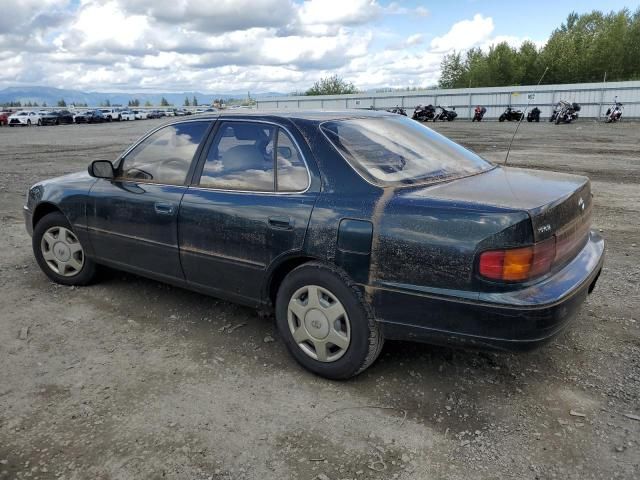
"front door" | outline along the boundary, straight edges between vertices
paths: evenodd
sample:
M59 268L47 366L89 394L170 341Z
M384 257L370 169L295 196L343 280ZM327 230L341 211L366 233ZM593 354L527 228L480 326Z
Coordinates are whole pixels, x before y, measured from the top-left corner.
M188 282L213 294L220 294L251 302L260 298L260 290L270 264L279 257L301 250L316 194L310 187L310 174L300 150L291 135L281 127L268 123L229 120L220 122L216 134L206 155L194 186L188 188L182 200L179 216L179 242L182 265Z
M207 121L193 121L166 126L152 133L124 156L117 167L115 180L98 180L91 189L88 204L88 230L94 253L99 261L160 278L173 279L183 279L178 250L177 223L179 204L186 190L186 180L200 142L204 139L211 122Z

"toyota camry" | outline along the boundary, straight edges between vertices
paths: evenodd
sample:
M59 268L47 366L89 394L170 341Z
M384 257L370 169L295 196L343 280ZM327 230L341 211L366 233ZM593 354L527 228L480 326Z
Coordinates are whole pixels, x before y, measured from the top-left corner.
M590 228L593 201L588 177L497 166L417 122L393 114L364 111L270 113L262 112L216 113L173 122L152 130L115 159L92 159L86 171L36 183L28 192L24 213L36 260L46 276L63 285L85 285L94 281L102 264L274 313L281 338L294 358L306 368L327 378L342 379L358 374L374 362L387 338L515 351L530 349L550 340L568 324L596 283L604 261L604 240Z

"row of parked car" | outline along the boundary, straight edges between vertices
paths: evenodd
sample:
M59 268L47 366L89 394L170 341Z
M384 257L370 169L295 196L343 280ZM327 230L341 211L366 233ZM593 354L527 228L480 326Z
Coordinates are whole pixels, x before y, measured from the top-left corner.
M191 115L195 113L210 113L218 110L211 108L201 108L194 111L183 109L146 110L140 109L135 110L118 108L103 108L99 109L76 110L72 111L64 109L51 111L43 110L23 110L15 112L4 111L0 113L0 126L7 125L11 127L16 126L38 126L80 123L100 123L116 121L127 121L160 118L165 117Z

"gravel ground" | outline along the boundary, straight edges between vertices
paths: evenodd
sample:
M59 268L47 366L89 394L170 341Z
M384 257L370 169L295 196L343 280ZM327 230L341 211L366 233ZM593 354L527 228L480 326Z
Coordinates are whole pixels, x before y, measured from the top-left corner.
M0 129L0 478L119 479L469 479L640 479L640 310L638 245L640 241L640 129L637 123L606 125L581 120L574 125L522 124L509 158L512 165L589 174L595 196L594 225L607 238L607 262L596 289L572 327L552 343L530 354L508 355L388 342L378 362L358 378L345 382L331 382L306 373L289 358L270 321L246 308L115 271L94 287L71 288L54 285L38 270L20 214L26 188L37 180L85 168L90 159L111 159L158 121L100 125ZM431 126L493 160L502 161L515 124L453 122Z

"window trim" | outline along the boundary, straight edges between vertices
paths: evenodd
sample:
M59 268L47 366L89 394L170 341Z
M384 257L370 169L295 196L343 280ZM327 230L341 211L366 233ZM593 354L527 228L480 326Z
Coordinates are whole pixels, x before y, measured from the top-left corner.
M114 170L119 171L126 156L130 153L147 139L159 131L167 127L183 124L201 122L208 123L207 127L192 158L184 180L181 184L173 183L162 183L143 180L145 179L131 179L119 176L112 179L115 182L129 182L146 184L150 185L167 186L182 186L187 187L190 185L194 170L199 162L202 150L207 142L212 128L216 122L216 118L198 119L194 119L175 121L158 126L145 134L130 146L118 157L114 163Z
M308 192L312 184L312 179L308 163L304 154L297 140L288 128L278 123L270 121L247 118L223 118L217 117L215 129L211 134L211 139L206 146L206 153L204 149L200 153L201 158L189 186L190 189L206 191L214 191L232 193L270 195L298 195ZM221 124L225 122L261 123L274 126L278 129L282 129L289 137L298 151L305 167L307 174L307 185L304 190L294 191L277 191L226 189L202 186L199 185L207 155L212 145L215 140ZM277 153L274 148L274 167L277 171ZM274 143L274 147L277 146L277 134ZM277 178L277 172L274 171L274 178Z

